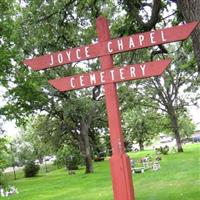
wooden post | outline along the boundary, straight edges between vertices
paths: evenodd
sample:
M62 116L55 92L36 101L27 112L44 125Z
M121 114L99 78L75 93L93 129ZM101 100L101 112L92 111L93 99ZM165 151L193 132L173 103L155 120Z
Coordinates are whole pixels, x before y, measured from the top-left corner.
M112 156L110 160L111 171L113 188L114 196L114 200L134 200L134 192L132 180L132 176L129 157L125 154L123 137L122 134L121 122L119 108L118 98L116 88L116 83L111 83L104 85L106 102L106 107L108 115L108 121L109 125L110 137L112 149ZM110 36L109 29L107 19L101 16L101 17L97 18L96 25L98 36L99 42L110 41ZM113 61L111 55L107 55L99 58L101 65L101 69L104 70L109 69L113 67Z

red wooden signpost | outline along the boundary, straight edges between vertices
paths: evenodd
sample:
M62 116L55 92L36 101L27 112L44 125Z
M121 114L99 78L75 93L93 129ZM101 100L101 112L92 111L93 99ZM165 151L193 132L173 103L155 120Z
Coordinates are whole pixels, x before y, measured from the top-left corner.
M106 106L108 117L111 144L112 148L112 156L110 160L114 197L115 200L135 200L130 163L130 161L124 150L124 144L121 125L118 98L115 83L124 81L144 78L148 77L161 75L164 70L169 64L171 61L170 59L134 65L118 68L114 68L113 64L112 55L117 53L162 44L186 39L191 33L198 23L194 22L180 26L154 31L143 33L111 40L107 20L103 17L99 17L96 22L96 28L98 35L99 42L98 43L85 46L79 48L69 49L64 51L42 56L24 61L25 64L29 66L34 70L39 70L88 59L99 57L101 65L101 71L99 71L52 80L48 82L60 91L66 91L99 85L103 84L105 91Z

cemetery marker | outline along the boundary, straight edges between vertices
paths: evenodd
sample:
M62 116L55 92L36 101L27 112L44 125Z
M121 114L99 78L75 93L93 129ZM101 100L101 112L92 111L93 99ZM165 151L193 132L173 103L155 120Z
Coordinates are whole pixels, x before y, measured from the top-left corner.
M146 78L148 77L161 75L171 61L170 59L163 60L140 64L136 64L120 68L114 68L113 64L112 55L118 53L152 46L172 42L183 40L187 38L198 24L198 22L193 22L188 24L144 33L141 33L116 39L110 40L110 35L107 19L101 16L96 19L96 28L98 35L99 43L84 46L46 55L31 59L25 60L23 63L35 70L39 70L66 64L92 58L99 57L101 65L101 70L95 72L52 80L48 81L61 92L104 84L106 105L112 150L112 156L110 160L114 197L115 200L135 200L131 170L129 157L125 154L121 123L118 99L115 83L130 80Z

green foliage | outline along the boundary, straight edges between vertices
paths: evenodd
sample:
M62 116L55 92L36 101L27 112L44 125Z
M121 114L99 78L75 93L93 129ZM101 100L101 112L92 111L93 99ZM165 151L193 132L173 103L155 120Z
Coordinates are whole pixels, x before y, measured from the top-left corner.
M159 154L160 153L164 155L167 155L169 151L169 146L165 145L166 146L162 147L163 146L156 148L156 150Z
M82 164L83 164L83 158L81 156L79 151L73 146L63 145L58 151L56 155L57 159L55 164L56 164L61 167L65 166L68 170L77 170L79 165Z
M35 152L32 144L24 139L23 135L22 135L13 139L11 143L10 144L10 156L11 164L14 165L22 166L27 163L27 161L36 159L36 152Z
M149 143L152 138L159 133L160 129L160 122L159 124L160 118L160 114L155 112L154 110L145 108L146 107L137 106L132 109L128 109L123 113L123 117L124 125L123 125L125 133L125 139L128 144L132 145L134 141L142 145L145 143ZM159 123L155 123L156 120Z
M42 162L44 156L47 156L53 154L53 148L51 144L51 143L46 140L43 140L42 134L44 133L43 130L45 127L44 123L42 128L41 126L39 130L37 126L42 122L43 122L43 118L38 116L37 118L33 118L31 117L28 121L27 125L26 126L23 130L22 136L22 140L24 140L24 142L29 143L32 147L33 153L35 158Z
M34 161L28 161L25 165L24 169L25 177L33 177L37 175L39 171L40 167L39 165L36 165Z
M8 142L6 138L1 136L0 137L0 173L2 173L4 169L8 164L8 150L7 145L8 147Z
M179 122L181 137L182 139L186 138L190 138L193 133L194 135L195 127L194 123L193 123L191 118L184 114L182 114L184 115L180 117Z
M178 124L179 126L181 139L190 138L190 137L194 132L195 130L195 126L191 118L189 117L187 112L180 112L180 113L178 117ZM169 117L166 115L165 114L162 118L162 123L160 124L161 126L162 133L164 133L169 135L173 135L173 134Z
M6 175L4 174L0 171L0 188L3 188L4 190L8 188L8 181Z

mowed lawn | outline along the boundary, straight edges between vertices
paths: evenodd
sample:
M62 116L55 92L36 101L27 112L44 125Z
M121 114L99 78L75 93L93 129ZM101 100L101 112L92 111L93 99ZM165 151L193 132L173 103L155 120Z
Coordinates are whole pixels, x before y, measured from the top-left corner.
M68 175L65 169L54 170L46 174L42 171L36 178L22 178L22 177L15 181L11 179L10 184L14 185L19 189L19 194L6 198L0 197L0 199L25 200L112 200L113 198L110 173L109 168L109 161L105 161L94 164L95 173L87 175L84 174L84 169L77 170L75 175ZM162 156L161 169L155 172L151 170L149 170L142 174L133 174L133 181L134 183L136 200L200 200L200 144L184 145L184 153L171 153L168 155ZM132 157L140 158L148 153L155 154L151 151L143 151L145 152L132 153L128 154ZM18 178L22 175L18 174Z

